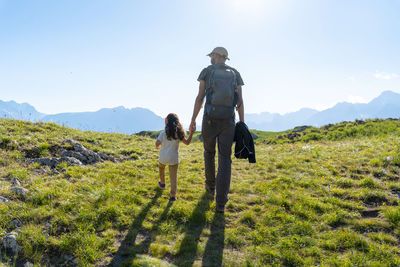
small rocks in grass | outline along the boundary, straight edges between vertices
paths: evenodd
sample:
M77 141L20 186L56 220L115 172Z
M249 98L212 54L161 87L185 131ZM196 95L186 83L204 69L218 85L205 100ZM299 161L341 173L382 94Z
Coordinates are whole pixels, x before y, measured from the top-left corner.
M393 161L394 157L392 156L387 156L385 159L386 162L390 162Z
M82 164L82 162L75 158L64 156L66 157L56 158L46 158L30 159L29 158L28 163L38 163L43 166L47 166L51 168L55 168L58 164L62 162L66 162L68 166L81 166Z
M21 221L17 219L14 219L10 222L9 222L8 226L13 228L13 229L17 228L21 228L22 226L22 225Z
M7 198L0 196L0 203L4 203L5 204L9 202L9 200Z
M57 166L59 162L59 159L55 158L36 158L34 159L30 159L29 158L28 163L38 163L43 166L47 166L51 168L53 168Z
M22 187L11 187L9 191L16 194L24 197L28 192L28 190Z
M69 261L70 261L74 258L73 257L72 255L64 255L63 259L64 257L64 260Z
M81 166L82 164L83 163L79 160L73 157L63 157L59 160L62 162L66 162L68 166Z
M45 169L35 169L32 171L36 174L42 175L45 174L49 173L49 170Z
M83 163L86 165L87 164L93 164L101 161L102 160L100 156L97 153L86 148L81 144L74 141L70 139L69 139L65 141L72 146L76 155L79 155L78 159Z
M76 266L78 263L76 259L71 255L64 255L63 258L66 262L74 266Z
M15 232L11 232L4 237L2 241L2 244L5 249L10 249L13 253L17 253L17 252L21 251L21 249L18 244L17 242L17 238L18 234Z
M108 155L104 153L98 153L98 155L99 155L101 159L110 161L115 162L116 162L115 158L112 158L114 157Z
M26 262L23 266L24 267L34 267L34 264L30 262Z
M61 153L61 157L67 157L74 158L78 160L83 163L85 163L87 159L85 156L78 152L69 150L62 150Z
M50 222L46 222L45 225L46 230L49 231L52 229L52 224Z
M21 182L16 178L14 178L11 180L11 184L15 186L21 186Z
M67 139L66 142L72 147L67 150L61 148L60 155L61 157L36 158L31 158L27 159L27 163L37 163L43 166L49 167L53 169L57 167L61 162L65 162L68 166L80 166L84 165L93 164L106 160L116 162L115 158L111 156L104 153L97 153L84 147L83 145L71 139Z

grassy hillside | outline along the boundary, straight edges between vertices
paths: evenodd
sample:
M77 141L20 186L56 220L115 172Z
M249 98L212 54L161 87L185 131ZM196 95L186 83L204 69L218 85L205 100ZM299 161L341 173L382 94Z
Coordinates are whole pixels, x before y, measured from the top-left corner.
M263 142L267 144L276 144L300 142L321 141L334 141L364 137L375 136L400 135L400 131L398 119L370 119L368 120L356 120L352 122L343 122L335 124L329 124L319 128L308 126L300 126L290 130L279 133L271 133L266 136L262 136Z
M386 120L345 123L318 128L297 129L277 134L260 132L256 144L257 164L250 164L245 160L233 159L230 199L224 215L214 213L215 203L205 197L202 142L195 142L189 146L181 145L180 156L181 162L178 173L178 200L172 204L168 203L168 191L158 190L157 152L152 138L145 136L83 132L51 124L33 123L11 120L0 120L0 196L11 201L3 204L0 200L0 241L13 231L17 233L17 243L22 248L16 256L0 246L1 261L5 266L15 262L19 265L28 261L37 265L96 266L220 266L263 266L267 265L300 266L324 265L329 266L396 266L400 264L400 210L399 206L400 182L400 121ZM53 169L29 162L28 158L59 157L63 150L72 150L66 139L71 139L96 152L104 153L114 158L116 162L108 161L82 166L69 166L64 162ZM21 196L11 191L13 178L17 178L28 192ZM16 218L22 225L16 229L11 222Z

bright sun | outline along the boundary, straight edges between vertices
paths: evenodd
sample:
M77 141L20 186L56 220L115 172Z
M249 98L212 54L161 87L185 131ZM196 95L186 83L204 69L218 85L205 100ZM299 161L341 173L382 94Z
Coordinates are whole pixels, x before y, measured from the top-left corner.
M234 10L237 11L245 13L250 13L258 11L261 9L263 9L263 7L266 1L258 0L232 0L231 3Z
M244 17L246 19L257 20L277 15L280 9L288 4L288 0L225 0L224 4L231 12L238 16Z

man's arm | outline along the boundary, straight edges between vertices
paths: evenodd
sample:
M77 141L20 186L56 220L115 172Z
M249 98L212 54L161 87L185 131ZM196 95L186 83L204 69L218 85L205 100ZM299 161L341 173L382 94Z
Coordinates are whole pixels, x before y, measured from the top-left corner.
M195 131L196 129L196 119L202 107L205 94L205 82L204 80L200 80L199 91L195 101L193 113L190 126L192 131Z
M237 109L239 116L239 120L242 122L244 122L244 104L242 94L242 88L240 84L237 88L238 88L238 100Z

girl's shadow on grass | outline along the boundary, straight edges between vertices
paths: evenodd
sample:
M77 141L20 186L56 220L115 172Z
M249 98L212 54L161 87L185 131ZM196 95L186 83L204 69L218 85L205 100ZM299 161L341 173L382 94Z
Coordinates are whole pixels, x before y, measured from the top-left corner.
M150 232L144 233L140 232L144 220L152 206L156 204L158 199L162 194L161 190L157 190L155 195L152 199L142 210L135 219L130 228L128 233L108 267L119 266L123 263L127 263L131 262L136 258L137 254L148 254L149 249L153 238L152 233L157 232L160 225L166 218L172 204L170 201L163 212L153 226ZM179 266L192 266L197 257L197 249L201 234L206 225L206 213L210 207L210 201L206 194L203 194L193 211L184 230L184 237L180 245L178 253L174 256L173 263ZM203 266L221 266L224 247L225 218L223 214L215 213L211 227L211 233L205 248L203 259ZM143 237L139 245L135 242L139 234Z
M174 263L178 266L192 266L196 258L197 254L197 249L201 234L206 224L206 213L210 207L210 201L205 192L201 198L198 202L189 219L184 231L185 231L185 235L180 245L179 250L176 256Z
M150 202L146 204L139 214L136 217L129 229L129 231L125 238L122 242L117 252L114 256L111 262L108 266L111 267L116 266L120 266L124 262L128 260L134 259L138 250L135 244L135 241L139 233L145 219L149 211L157 202L159 198L162 194L162 190L157 187L155 195ZM168 213L171 203L169 203L165 209L162 215L159 220ZM143 250L146 246L148 250L151 240L150 242L146 242L147 245L143 246Z

